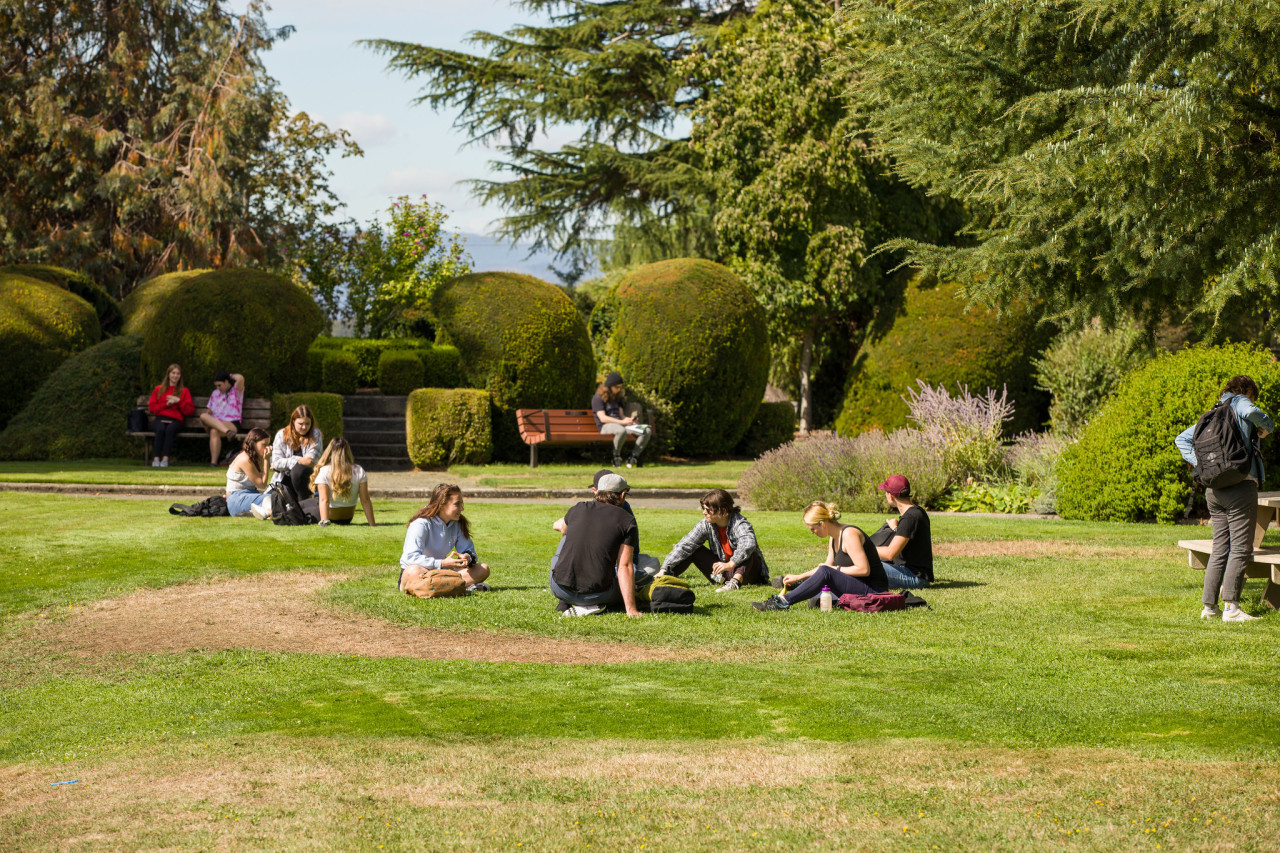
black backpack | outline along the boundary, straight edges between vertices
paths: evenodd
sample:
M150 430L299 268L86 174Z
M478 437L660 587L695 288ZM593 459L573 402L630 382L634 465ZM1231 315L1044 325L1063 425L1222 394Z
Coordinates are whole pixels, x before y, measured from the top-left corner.
M288 526L298 526L311 524L312 520L302 508L290 482L286 479L270 488L272 507L272 520L275 525Z
M1242 482L1251 472L1254 449L1246 439L1239 425L1235 411L1229 401L1221 401L1200 418L1194 428L1192 444L1197 463L1193 472L1194 479L1203 486L1214 489L1226 488Z
M216 517L229 516L226 498L218 494L192 505L187 505L176 503L172 504L169 509L170 514L188 517Z

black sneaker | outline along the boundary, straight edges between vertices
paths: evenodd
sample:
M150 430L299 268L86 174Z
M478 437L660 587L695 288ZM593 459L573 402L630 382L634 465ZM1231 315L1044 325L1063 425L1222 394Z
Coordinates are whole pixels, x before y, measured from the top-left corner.
M761 602L756 602L752 604L753 608L762 611L784 611L789 609L790 605L778 595L774 595Z
M630 468L634 467L637 468L642 467L642 463L639 457L633 454L629 459L627 463L627 467Z
M612 457L612 467L616 469L623 467L622 457L617 455Z

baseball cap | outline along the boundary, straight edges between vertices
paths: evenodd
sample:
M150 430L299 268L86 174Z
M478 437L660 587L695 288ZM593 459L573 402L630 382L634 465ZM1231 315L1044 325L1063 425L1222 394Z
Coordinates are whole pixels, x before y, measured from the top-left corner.
M598 489L600 481L603 477L615 473L610 469L605 468L597 471L593 477L592 484L592 488Z
M908 496L910 493L910 483L904 475L896 474L887 478L885 482L876 487L896 497Z
M598 491L608 492L623 493L628 491L629 487L624 478L617 474L613 473L609 473L600 478L596 487Z

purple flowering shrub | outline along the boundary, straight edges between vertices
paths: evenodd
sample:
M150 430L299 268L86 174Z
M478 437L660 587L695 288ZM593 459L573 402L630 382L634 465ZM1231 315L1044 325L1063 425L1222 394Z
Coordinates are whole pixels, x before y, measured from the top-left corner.
M989 387L983 396L974 396L965 385L957 384L958 392L954 397L942 386L935 388L918 379L919 389L908 389L907 401L910 413L925 441L934 447L941 455L948 482L957 484L971 477L977 480L988 479L1000 473L1004 462L1003 436L1005 425L1013 416L1014 406L1008 398L1007 385L998 393Z
M801 510L817 499L834 502L845 512L871 512L883 509L885 500L876 487L892 474L901 473L909 478L916 501L927 506L945 490L947 483L940 454L917 430L901 429L889 434L874 430L852 438L833 436L815 436L791 442L764 454L740 477L739 488L741 498L752 507L774 510Z
M1032 491L1031 510L1041 513L1056 513L1057 469L1058 459L1071 440L1053 432L1043 433L1029 432L1017 436L1012 444L1005 449L1005 463L1015 483Z

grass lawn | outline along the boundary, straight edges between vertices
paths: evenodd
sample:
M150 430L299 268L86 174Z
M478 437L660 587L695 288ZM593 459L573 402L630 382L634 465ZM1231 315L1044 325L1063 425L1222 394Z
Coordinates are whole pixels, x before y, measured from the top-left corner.
M1200 574L1187 568L1172 527L934 516L939 584L924 593L932 610L874 615L754 612L759 588L720 596L698 580L699 611L686 617L558 619L545 586L557 506L468 503L480 555L495 567L494 593L455 600L415 601L396 593L393 578L410 503L375 501L380 527L282 529L245 519L182 519L166 515L164 501L0 495L0 849L559 849L1273 850L1280 813L1280 718L1274 666L1280 615L1242 626L1198 621ZM815 564L823 548L793 513L750 513L774 574ZM693 511L640 509L641 549L659 555L697 519ZM1262 582L1249 581L1244 605L1258 614Z

